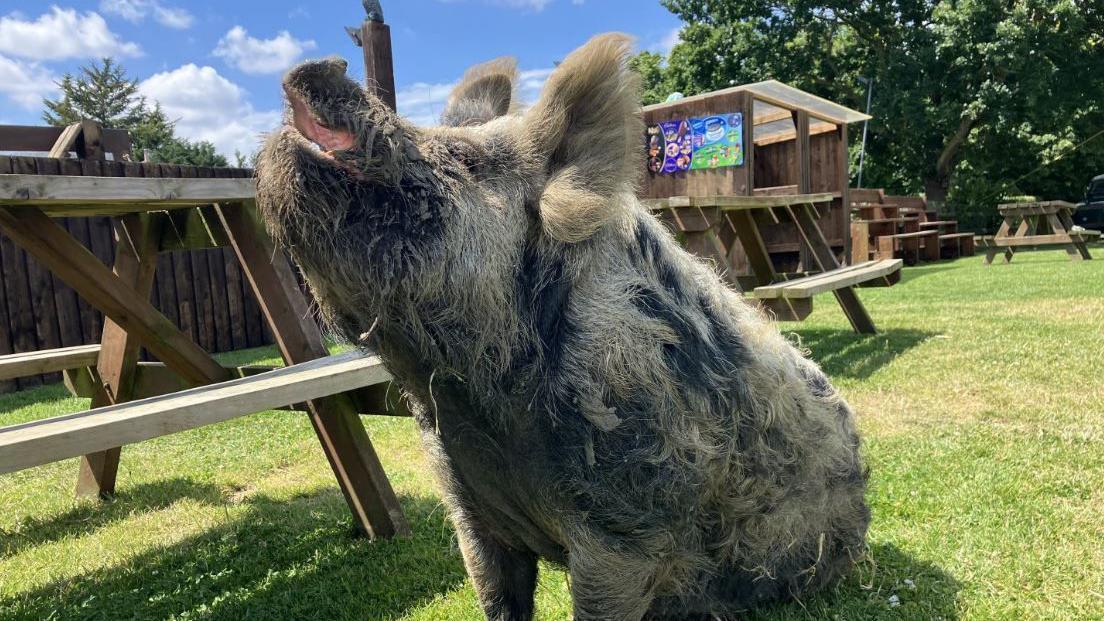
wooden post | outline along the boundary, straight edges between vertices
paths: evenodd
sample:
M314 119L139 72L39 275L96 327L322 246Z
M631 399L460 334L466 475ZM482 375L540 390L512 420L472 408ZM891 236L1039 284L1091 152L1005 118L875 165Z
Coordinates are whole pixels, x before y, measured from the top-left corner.
M841 194L842 213L845 222L850 222L851 205L849 191L849 171L848 128L847 124L839 124L837 130L837 168L838 190ZM848 228L845 227L845 241L844 256L850 258L855 256L853 249L854 240Z
M742 135L742 141L744 152L744 163L743 168L744 188L737 188L737 193L749 196L754 195L755 182L754 178L755 164L754 123L754 96L748 92L741 92L738 100L743 122Z
M297 364L328 355L321 333L310 312L285 254L275 250L269 237L257 219L253 205L225 204L216 207L221 222L268 321L283 356L288 364ZM349 395L336 395L308 402L308 409L312 423L359 528L372 537L386 538L411 533L405 517Z
M114 272L121 282L131 287L140 295L149 296L152 289L158 254L159 228L164 219L151 214L131 214L114 220L117 244ZM133 387L140 347L138 340L108 316L104 323L100 352L96 368L99 382L90 407L95 408L122 403L133 398ZM117 447L87 455L81 459L76 491L78 496L108 496L114 493L121 448Z
M795 141L795 156L792 165L798 193L803 194L811 193L811 162L808 112L804 110L791 111L796 132ZM813 259L812 252L808 245L803 242L799 253L801 270L812 271L817 262Z
M390 27L381 21L374 21L366 19L361 26L360 39L362 45L365 67L365 77L366 83L384 103L393 110L397 109L396 93L394 76Z

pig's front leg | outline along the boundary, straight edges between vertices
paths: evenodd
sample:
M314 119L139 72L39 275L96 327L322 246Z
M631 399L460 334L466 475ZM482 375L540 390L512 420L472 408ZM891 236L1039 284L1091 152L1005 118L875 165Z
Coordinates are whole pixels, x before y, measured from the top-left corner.
M504 545L482 531L474 520L461 518L457 520L457 533L466 568L472 579L482 607L489 621L529 621L533 618L534 598L537 575L537 557L530 552L515 550Z

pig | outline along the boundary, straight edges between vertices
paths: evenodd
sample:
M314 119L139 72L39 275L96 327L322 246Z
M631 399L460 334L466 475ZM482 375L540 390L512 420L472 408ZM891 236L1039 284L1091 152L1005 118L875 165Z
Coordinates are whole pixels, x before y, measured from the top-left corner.
M622 34L596 36L552 72L537 102L524 111L517 103L517 64L502 59L470 70L449 98L439 128L415 127L346 76L346 61L333 58L304 62L284 76L288 123L266 139L256 170L258 210L269 231L300 267L331 330L359 346L378 352L403 392L456 531L462 558L488 620L532 619L539 559L567 569L575 620L728 618L769 603L800 598L840 579L864 554L870 513L864 497L867 481L854 414L821 370L781 335L769 318L724 284L712 267L688 253L634 195L645 160L638 77L627 66L633 44Z

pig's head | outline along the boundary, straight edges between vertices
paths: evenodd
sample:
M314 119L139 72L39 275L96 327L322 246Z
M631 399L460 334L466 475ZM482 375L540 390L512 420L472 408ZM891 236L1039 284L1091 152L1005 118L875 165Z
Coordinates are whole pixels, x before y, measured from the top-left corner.
M538 102L522 113L516 109L516 65L510 60L497 60L470 70L449 98L440 127L420 128L404 120L346 76L346 63L338 58L307 62L291 70L283 80L288 102L287 125L268 139L258 163L258 204L268 229L301 265L326 315L345 335L355 336L380 320L402 323L405 328L449 332L443 339L492 339L487 333L519 333L519 280L532 265L523 265L532 255L568 257L564 278L603 230L624 229L633 201L642 138L637 80L626 64L631 47L627 36L600 35L569 56L551 75ZM454 348L508 348L510 344L466 343Z

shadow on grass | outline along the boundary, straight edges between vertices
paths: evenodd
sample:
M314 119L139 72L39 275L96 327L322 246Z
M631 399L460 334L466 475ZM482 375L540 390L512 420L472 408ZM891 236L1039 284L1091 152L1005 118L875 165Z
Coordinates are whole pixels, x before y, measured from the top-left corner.
M858 565L852 575L834 587L802 601L761 609L748 618L758 621L778 621L796 619L914 619L951 621L958 618L957 597L962 585L937 565L913 557L891 544L882 543L871 546L869 557Z
M874 335L863 335L841 330L819 329L799 329L792 331L800 338L800 346L810 351L810 357L832 378L844 377L858 379L864 379L902 354L937 335L937 333L910 329L899 329L887 330Z
M128 487L107 501L85 501L64 513L46 518L28 517L19 524L17 532L9 533L0 528L0 559L12 556L24 549L74 536L80 536L94 531L111 523L125 519L135 514L156 511L165 508L184 498L212 505L223 503L223 496L218 486L199 483L184 478L175 478Z
M0 617L7 619L114 619L118 618L293 619L389 619L462 584L466 573L439 500L428 497L405 497L401 500L415 534L409 539L371 541L353 535L344 501L336 491L329 490L285 500L258 496L247 498L248 509L243 516L166 546L152 549L114 566L86 573L0 600Z

